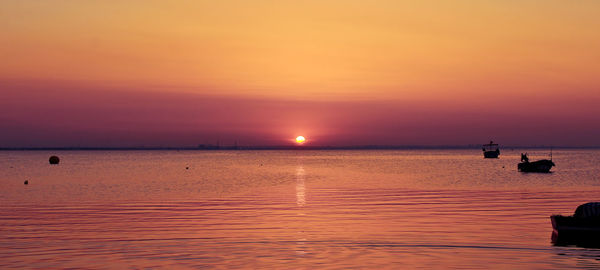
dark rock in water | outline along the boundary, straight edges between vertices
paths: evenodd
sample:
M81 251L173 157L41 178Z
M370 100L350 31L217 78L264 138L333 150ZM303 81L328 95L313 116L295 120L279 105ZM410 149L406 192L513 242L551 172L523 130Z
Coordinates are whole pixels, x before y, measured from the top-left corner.
M26 185L28 185L28 180L25 180L24 183Z
M60 161L59 157L55 156L51 156L49 159L49 163L52 164L59 164Z

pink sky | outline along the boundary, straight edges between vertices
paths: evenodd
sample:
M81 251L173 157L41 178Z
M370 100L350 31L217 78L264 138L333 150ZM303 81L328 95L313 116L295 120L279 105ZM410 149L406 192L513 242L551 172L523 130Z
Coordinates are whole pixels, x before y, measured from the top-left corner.
M600 26L600 1L501 1L455 0L419 1L385 0L372 1L336 0L175 1L22 1L6 0L0 8L0 130L0 147L91 146L96 147L141 146L191 146L214 143L250 145L288 145L299 135L306 136L308 145L463 145L484 143L492 139L505 145L598 146L600 105Z
M5 94L0 103L0 127L2 131L2 147L98 146L102 147L153 146L195 146L199 144L214 144L218 140L225 145L232 145L236 140L241 145L290 145L297 134L307 136L309 145L457 145L479 144L493 139L505 145L552 145L585 146L596 145L600 132L597 120L600 113L598 98L541 96L526 95L483 99L479 102L431 100L311 101L206 95L191 93L174 93L166 91L143 91L116 86L96 88L73 83L60 83L49 81L25 82L0 82Z

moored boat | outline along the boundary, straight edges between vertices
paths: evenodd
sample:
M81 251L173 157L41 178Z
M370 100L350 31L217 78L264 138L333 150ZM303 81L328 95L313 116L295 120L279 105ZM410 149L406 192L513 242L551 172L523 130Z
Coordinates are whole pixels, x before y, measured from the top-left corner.
M521 157L521 163L518 164L518 170L522 172L532 172L549 173L551 168L555 165L551 159L549 160L545 159L532 162L529 162L529 159L526 152L524 155L522 152Z
M489 144L485 144L482 146L482 150L484 155L484 158L498 158L500 151L498 145L499 144L494 144L491 140Z
M551 215L551 220L553 228L552 238L552 242L557 245L567 245L572 244L584 246L600 246L600 202L591 202L578 206L573 216Z

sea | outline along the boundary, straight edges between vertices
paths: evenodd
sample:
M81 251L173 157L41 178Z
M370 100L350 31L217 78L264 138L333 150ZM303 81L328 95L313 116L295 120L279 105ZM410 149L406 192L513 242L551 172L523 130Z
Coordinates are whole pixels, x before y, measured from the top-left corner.
M527 152L531 160L550 158L548 149L501 149L500 159L484 159L480 149L428 149L424 150L361 150L191 151L0 151L0 269L56 269L71 268L102 269L453 269L600 269L600 249L575 246L559 246L552 243L550 216L554 214L571 215L579 204L600 200L600 149L553 149L552 159L556 165L549 174L517 172L521 152ZM60 165L50 165L47 160L52 154L60 157Z

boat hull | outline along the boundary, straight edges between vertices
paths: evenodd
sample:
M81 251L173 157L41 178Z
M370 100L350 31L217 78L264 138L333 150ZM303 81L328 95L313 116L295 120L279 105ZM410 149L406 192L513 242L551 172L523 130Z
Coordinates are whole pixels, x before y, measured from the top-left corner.
M530 162L522 162L518 164L518 170L522 172L534 172L545 173L549 173L551 168L556 165L551 161L549 160L538 160L540 161Z
M484 158L498 158L499 154L499 151L497 150L493 151L484 151Z
M587 218L568 216L554 215L550 217L553 226L552 241L555 245L575 245L589 247L600 247L600 218L598 217Z

